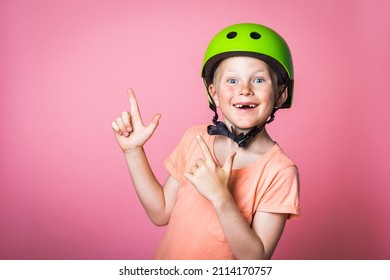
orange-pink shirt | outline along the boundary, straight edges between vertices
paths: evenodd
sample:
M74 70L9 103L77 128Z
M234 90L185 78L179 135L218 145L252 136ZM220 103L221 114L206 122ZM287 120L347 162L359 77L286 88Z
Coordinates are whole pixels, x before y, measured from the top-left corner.
M164 163L170 174L181 184L174 207L165 233L156 254L156 259L235 259L222 230L214 208L209 201L202 196L190 182L185 179L184 173L189 170L196 160L204 157L195 138L198 133L203 136L213 156L214 152L213 147L215 136L207 135L206 126L194 126L187 131L178 145ZM276 143L261 159L243 168L232 170L229 186L236 203L249 225L251 225L254 214L258 211L277 213L289 213L289 218L300 215L299 196L299 177L297 167L286 155Z

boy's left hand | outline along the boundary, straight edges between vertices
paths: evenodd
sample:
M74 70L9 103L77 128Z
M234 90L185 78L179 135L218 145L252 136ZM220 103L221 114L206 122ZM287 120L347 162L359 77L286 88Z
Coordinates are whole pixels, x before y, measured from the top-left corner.
M196 137L202 151L204 158L198 159L192 167L190 171L184 174L185 178L191 182L202 195L212 203L214 204L222 201L231 195L228 187L228 183L230 178L234 159L236 153L232 152L227 158L222 168L215 162L208 147L201 135L197 135Z

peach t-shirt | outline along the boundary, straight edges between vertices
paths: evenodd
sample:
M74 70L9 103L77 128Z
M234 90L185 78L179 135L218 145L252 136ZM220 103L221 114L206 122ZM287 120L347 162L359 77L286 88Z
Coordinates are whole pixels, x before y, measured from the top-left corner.
M167 169L174 178L180 182L180 188L177 195L177 199L172 212L166 232L160 244L156 254L156 259L235 259L222 230L215 211L210 202L202 196L190 182L185 179L184 175L198 158L203 158L199 145L195 138L197 134L201 134L215 159L213 146L215 137L207 134L207 126L194 126L187 131L178 145L164 163ZM229 182L233 197L242 214L250 225L254 215L258 211L289 214L289 218L300 215L299 198L299 179L297 167L285 154L276 143L261 159L241 169L233 170Z

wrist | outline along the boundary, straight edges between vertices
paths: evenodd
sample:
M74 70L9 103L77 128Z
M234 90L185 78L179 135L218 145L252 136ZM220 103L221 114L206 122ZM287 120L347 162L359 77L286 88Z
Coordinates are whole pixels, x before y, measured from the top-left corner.
M216 210L222 210L226 208L228 206L234 204L235 206L235 202L230 192L228 192L212 200L211 202L213 206Z
M141 151L143 154L144 150L143 146L136 146L136 147L124 150L123 151L123 152L125 156L126 157L130 156L131 158L131 156L139 154Z

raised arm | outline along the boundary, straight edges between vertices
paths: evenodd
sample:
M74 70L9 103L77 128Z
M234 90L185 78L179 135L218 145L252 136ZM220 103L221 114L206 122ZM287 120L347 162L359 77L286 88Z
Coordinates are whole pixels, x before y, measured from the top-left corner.
M130 112L124 111L112 124L115 136L120 147L124 153L133 183L138 196L149 217L154 224L159 225L164 225L168 223L175 200L179 184L174 178L169 176L163 187L158 181L153 173L149 164L143 147L146 142L151 138L159 123L160 115L156 114L148 125L145 126L142 120L139 108L133 90L129 89L128 94L130 105Z

